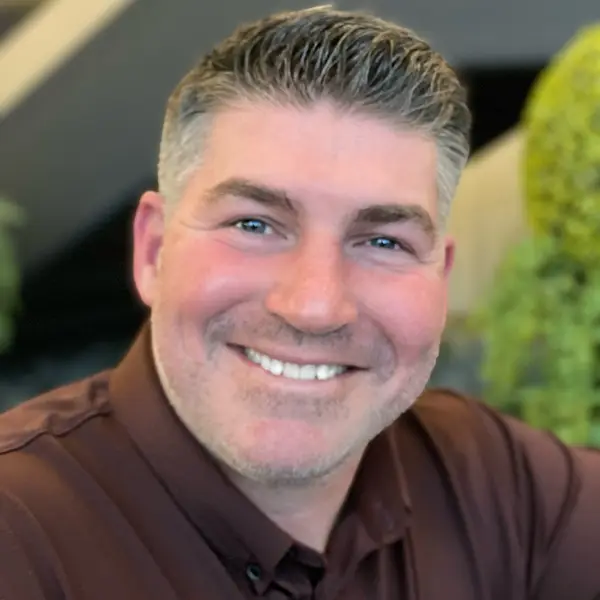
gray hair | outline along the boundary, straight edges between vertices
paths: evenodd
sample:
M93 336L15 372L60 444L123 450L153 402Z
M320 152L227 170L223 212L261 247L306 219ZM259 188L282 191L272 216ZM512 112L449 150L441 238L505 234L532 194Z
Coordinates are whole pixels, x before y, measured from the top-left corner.
M342 12L327 5L304 10L280 13L242 26L210 51L181 81L169 99L163 128L158 169L159 190L171 208L179 199L193 170L199 166L203 144L211 114L226 105L240 99L254 99L305 107L321 100L329 100L344 110L359 111L429 135L435 139L438 149L438 189L440 218L445 221L462 171L468 159L471 116L467 106L465 89L452 69L443 58L411 30L361 12Z

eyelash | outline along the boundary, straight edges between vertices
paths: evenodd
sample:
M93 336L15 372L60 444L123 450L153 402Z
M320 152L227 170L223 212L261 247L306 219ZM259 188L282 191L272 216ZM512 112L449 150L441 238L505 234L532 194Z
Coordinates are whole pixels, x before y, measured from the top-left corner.
M238 229L245 233L248 233L254 235L261 235L254 231L246 231L241 225L251 222L259 223L268 228L275 229L273 225L269 224L265 219L248 217L248 218L237 219L228 225ZM380 235L366 240L367 244L375 240L386 240L390 242L400 250L411 254L415 254L414 249L409 245L393 237ZM380 249L388 250L388 248L382 248Z

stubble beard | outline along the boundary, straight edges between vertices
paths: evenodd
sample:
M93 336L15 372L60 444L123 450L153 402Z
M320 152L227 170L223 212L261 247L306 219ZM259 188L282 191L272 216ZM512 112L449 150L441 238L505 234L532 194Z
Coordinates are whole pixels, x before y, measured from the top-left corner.
M439 344L434 344L422 353L417 364L408 367L403 387L400 391L367 415L367 423L361 423L360 430L344 436L342 444L326 454L315 455L305 462L279 464L266 460L256 461L248 460L242 452L237 452L230 441L218 435L219 424L211 422L211 414L202 408L207 404L201 400L211 393L206 378L206 366L200 366L195 373L188 373L186 381L180 386L173 375L181 365L174 365L169 358L170 345L178 340L168 339L170 327L161 327L160 315L152 315L151 322L152 350L156 371L168 402L191 435L220 463L230 470L245 478L271 487L284 486L305 486L328 477L353 457L362 452L369 442L408 410L424 390L436 363L439 351ZM317 421L324 416L330 423L335 416L343 418L350 408L341 399L328 402L315 402L296 409L305 414L299 416ZM279 409L286 412L295 403L293 398L263 393L259 390L249 390L248 395L249 406L257 406L272 416ZM207 347L208 362L215 353L216 342ZM371 399L365 397L364 401L373 404Z

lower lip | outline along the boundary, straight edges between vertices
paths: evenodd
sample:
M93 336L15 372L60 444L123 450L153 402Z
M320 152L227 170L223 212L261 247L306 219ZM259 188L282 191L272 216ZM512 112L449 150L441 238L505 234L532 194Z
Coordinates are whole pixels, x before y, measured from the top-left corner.
M334 384L345 380L355 372L355 371L351 369L346 371L343 373L325 380L316 379L299 379L289 378L282 375L276 375L264 369L259 365L249 359L242 348L230 346L234 353L247 365L253 367L267 376L272 380L288 384L293 384L306 386L309 385L321 385Z

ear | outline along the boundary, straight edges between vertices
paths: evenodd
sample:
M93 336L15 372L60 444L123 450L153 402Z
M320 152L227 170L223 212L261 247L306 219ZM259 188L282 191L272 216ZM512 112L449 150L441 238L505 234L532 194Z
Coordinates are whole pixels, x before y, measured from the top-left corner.
M444 253L443 274L446 279L448 278L452 270L454 264L455 256L455 242L453 238L447 237L444 243Z
M156 192L149 191L143 194L139 202L135 213L133 225L133 277L136 288L141 299L144 304L151 307L155 297L160 261L160 255L163 243L165 227L165 202L163 197Z

